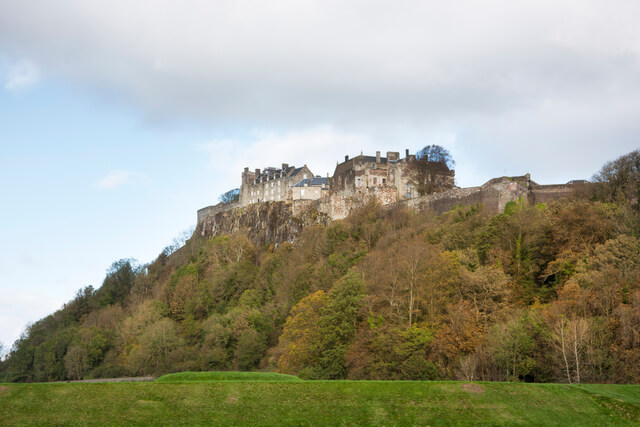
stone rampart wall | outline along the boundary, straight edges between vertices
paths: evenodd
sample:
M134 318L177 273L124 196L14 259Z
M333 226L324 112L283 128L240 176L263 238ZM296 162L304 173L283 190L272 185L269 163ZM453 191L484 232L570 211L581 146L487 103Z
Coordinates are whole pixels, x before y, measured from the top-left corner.
M427 195L401 202L413 210L424 211L430 210L440 215L458 205L466 206L471 205L482 204L488 212L496 214L504 211L505 204L510 201L519 199L521 197L528 198L527 188L517 182L506 179L501 180L493 180L480 187L459 188L450 190L445 192Z
M218 213L232 210L240 206L240 202L235 202L231 203L225 204L220 203L216 205L203 208L197 211L197 225L201 224L208 216L214 215Z
M530 201L533 203L546 203L570 196L577 191L584 191L588 186L593 184L585 183L587 184L573 184L551 185L536 185L531 187L530 194Z
M468 206L481 204L489 213L496 214L503 212L506 204L522 197L533 203L548 202L570 196L575 191L585 186L583 184L547 185L530 185L525 176L521 179L505 178L496 178L479 187L459 188L411 199L398 201L398 193L394 187L377 187L355 195L347 192L335 192L329 197L318 200L301 200L282 202L264 202L242 207L237 203L212 206L198 210L197 236L208 237L218 234L227 234L243 230L258 244L277 243L293 240L302 229L310 224L321 223L347 218L352 212L360 208L374 198L385 206L404 206L417 211L431 211L440 215L458 205Z

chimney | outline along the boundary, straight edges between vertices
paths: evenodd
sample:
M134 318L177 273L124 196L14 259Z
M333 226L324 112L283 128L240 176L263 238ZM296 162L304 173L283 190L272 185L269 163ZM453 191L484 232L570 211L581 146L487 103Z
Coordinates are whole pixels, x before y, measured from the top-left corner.
M287 169L288 168L288 164L286 163L282 163L282 169L283 171Z
M349 156L347 155L345 155L345 162L349 160Z
M244 171L246 174L249 170L249 168L247 167L246 168L245 166Z
M406 149L406 156L408 159L409 155L409 149Z
M381 155L380 151L376 151L376 163L380 163L381 161Z
M257 177L261 176L260 175L260 169L258 168L259 169L255 169L256 178Z

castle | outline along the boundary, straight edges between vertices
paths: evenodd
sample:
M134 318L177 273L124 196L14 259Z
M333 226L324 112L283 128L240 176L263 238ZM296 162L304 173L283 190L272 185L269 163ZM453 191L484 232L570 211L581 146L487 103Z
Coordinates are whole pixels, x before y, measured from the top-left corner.
M375 156L366 156L362 154L353 158L345 157L345 161L336 166L333 176L325 178L314 175L306 165L299 168L283 163L281 168L269 167L263 170L257 169L252 173L247 166L243 171L238 203L244 207L254 203L301 200L325 200L332 196L341 197L355 197L374 196L384 205L400 200L418 197L417 185L409 170L409 163L415 160L415 155L410 155L407 148L405 158L400 158L400 152L387 152L385 157L381 157L381 152L377 151ZM433 180L436 184L438 191L444 191L454 187L455 172L442 163L436 162L428 162L428 166L434 175Z
M401 205L416 211L431 211L439 215L455 206L472 205L482 205L486 211L497 214L504 211L507 202L524 198L533 203L542 203L566 197L590 184L582 180L575 180L561 185L540 185L531 180L529 175L495 178L478 187L460 188L454 185L455 172L441 162L431 162L424 158L420 175L415 174L416 157L406 150L404 158L400 158L400 152L387 152L384 158L378 150L375 156L361 154L352 158L345 156L344 162L337 164L332 177L315 176L307 165L296 167L282 164L280 168L272 167L250 171L248 167L243 170L238 202L222 203L197 210L197 233L203 237L211 236L221 233L229 233L244 229L259 243L290 241L306 225L345 218L372 199L384 206ZM426 192L424 186L419 190L420 179L429 182Z

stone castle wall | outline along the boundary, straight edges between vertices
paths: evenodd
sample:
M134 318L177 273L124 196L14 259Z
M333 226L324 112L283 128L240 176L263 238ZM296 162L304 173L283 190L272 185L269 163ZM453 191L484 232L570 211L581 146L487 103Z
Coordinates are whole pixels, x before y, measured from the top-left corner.
M441 214L452 209L455 205L461 205L465 206L482 204L487 211L495 214L503 212L506 204L510 201L519 199L521 197L528 198L528 189L520 183L507 178L499 180L493 180L480 187L458 188L450 190L445 192L427 195L401 202L413 210L424 211L430 210L437 214Z
M532 203L547 203L561 198L570 196L578 187L583 187L585 184L566 184L562 185L533 185L530 192L531 196L530 198Z
M581 189L590 184L538 185L531 183L528 176L522 177L500 178L492 179L480 187L459 188L415 198L398 200L398 194L393 187L375 187L356 195L348 195L343 192L332 193L329 197L318 200L302 200L258 203L242 207L237 203L207 207L198 211L197 235L207 238L216 235L244 231L258 244L277 243L294 240L296 235L306 226L318 223L326 224L332 220L344 219L374 198L384 206L404 206L416 211L431 211L438 215L448 211L458 205L483 205L487 212L497 214L503 212L506 204L522 197L532 203L543 203L571 196L573 192Z
M206 218L214 215L218 213L232 210L240 206L240 202L236 202L232 203L224 204L220 203L214 206L210 206L197 210L197 224L199 225L204 222Z

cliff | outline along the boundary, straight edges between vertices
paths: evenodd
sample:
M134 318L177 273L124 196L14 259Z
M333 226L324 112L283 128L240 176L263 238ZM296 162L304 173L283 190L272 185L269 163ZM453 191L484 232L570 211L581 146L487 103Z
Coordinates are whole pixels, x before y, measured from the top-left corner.
M331 220L329 216L319 211L317 203L301 201L293 202L276 202L258 203L243 207L238 207L234 205L218 205L200 210L198 214L198 224L195 232L197 236L208 238L218 234L229 234L240 231L246 232L250 240L259 245L291 241L308 225L319 223L327 223Z

